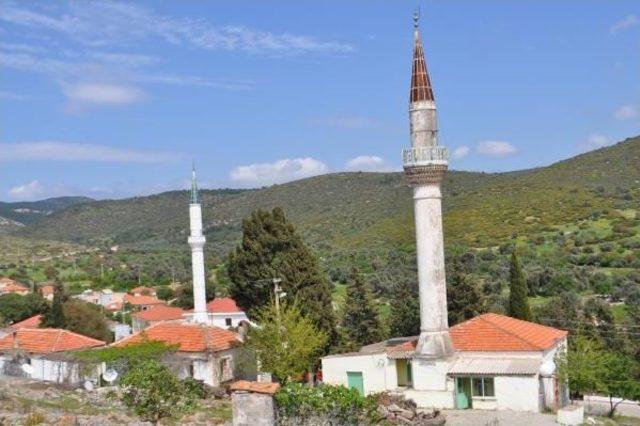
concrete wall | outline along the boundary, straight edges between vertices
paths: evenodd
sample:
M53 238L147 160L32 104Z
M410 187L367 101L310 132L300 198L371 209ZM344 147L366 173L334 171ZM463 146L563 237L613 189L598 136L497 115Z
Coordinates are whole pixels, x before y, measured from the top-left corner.
M362 372L364 388L365 394L369 394L397 388L397 377L395 365L395 360L388 359L386 353L376 354L350 355L334 357L327 357L322 359L323 381L328 384L348 386L347 372Z
M233 426L271 426L276 424L276 411L275 402L272 395L246 392L244 391L235 391L232 395L232 404Z
M495 392L497 404L496 408L502 410L508 409L508 410L540 412L539 403L539 388L538 375L532 376L496 376L494 379ZM475 398L474 400L474 409L475 407Z
M212 325L217 326L221 328L227 329L230 327L237 327L241 321L248 321L248 318L244 312L234 312L232 313L209 313L209 318ZM227 318L231 319L231 325L229 326L226 325L226 320Z

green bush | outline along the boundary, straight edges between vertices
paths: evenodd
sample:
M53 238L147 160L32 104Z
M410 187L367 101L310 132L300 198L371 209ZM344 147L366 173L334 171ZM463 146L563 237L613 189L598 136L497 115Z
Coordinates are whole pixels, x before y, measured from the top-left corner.
M377 410L377 404L374 398L364 397L356 390L340 386L324 385L319 387L311 388L299 383L289 383L278 391L275 396L278 408L279 423L288 424L293 421L303 424L310 418L324 418L331 424L349 425L366 424L374 424L378 422Z

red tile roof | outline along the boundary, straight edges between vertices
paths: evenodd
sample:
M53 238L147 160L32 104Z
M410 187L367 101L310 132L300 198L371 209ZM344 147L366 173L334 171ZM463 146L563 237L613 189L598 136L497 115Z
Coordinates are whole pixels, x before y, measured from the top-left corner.
M207 311L213 313L243 312L237 305L234 299L226 297L228 298L217 298L207 303Z
M50 284L48 284L40 287L39 290L42 296L44 297L54 294L55 290L55 286Z
M113 312L122 310L123 306L123 302L115 301L104 305L104 308L105 310Z
M429 101L433 101L434 97L429 76L427 70L421 38L418 29L416 28L414 36L414 49L410 96L410 102Z
M488 313L473 318L450 328L450 334L455 350L462 351L497 352L522 351L543 351L551 348L560 340L567 336L567 331L557 329L526 321L519 320L506 316L492 313ZM392 357L396 355L400 356L403 352L416 350L417 338L389 348L386 352Z
M473 318L450 328L450 333L455 349L462 351L535 351L546 350L552 347L560 340L567 336L567 331L557 329L526 321L516 319L506 316L492 313L488 313Z
M163 305L157 305L147 310L136 313L131 316L141 320L148 321L154 321L173 320L182 319L185 312L181 308L175 307L171 307Z
M16 282L11 282L13 283L8 283L2 287L0 287L0 293L25 293L29 292L29 288L21 284Z
M127 293L124 297L124 302L137 306L154 305L166 304L167 303L152 296L144 296L146 295L134 296Z
M151 295L156 293L155 289L145 286L139 286L134 288L129 291L130 294L147 294Z
M265 394L269 394L273 395L278 391L280 387L280 383L259 382L243 380L239 380L231 384L230 390L235 391L246 391Z
M16 330L24 328L37 328L41 325L42 315L36 315L29 318L19 322L10 325L9 328Z
M213 326L207 326L196 324L191 324L172 322L160 322L138 333L136 333L119 341L113 345L117 347L149 341L161 341L171 345L178 345L178 350L184 352L214 352L229 349L241 343L237 334L227 330Z
M15 349L22 350L32 353L46 353L61 352L92 348L95 347L104 346L105 342L75 333L67 330L59 329L23 328L4 336L0 341L0 350L11 350Z

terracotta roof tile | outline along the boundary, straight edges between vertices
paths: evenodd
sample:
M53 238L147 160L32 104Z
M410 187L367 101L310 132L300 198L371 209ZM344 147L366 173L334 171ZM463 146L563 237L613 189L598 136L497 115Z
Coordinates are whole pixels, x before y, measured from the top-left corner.
M136 333L121 340L113 345L117 347L149 341L161 341L171 345L178 345L178 350L184 352L203 352L207 351L214 352L229 349L241 343L237 334L227 330L218 327L172 322L160 322L147 328L143 331Z
M243 312L237 305L234 299L226 297L228 298L216 298L208 303L207 304L207 311L213 313L220 313L239 312Z
M15 349L22 350L32 353L46 353L61 352L92 348L95 347L104 346L105 342L75 333L67 330L59 329L23 328L3 337L0 341L0 350L11 350Z
M450 328L450 333L455 349L462 351L537 351L549 349L559 341L567 336L567 331L557 329L526 321L515 319L510 317L492 313L488 313L473 318Z
M165 302L152 296L144 296L146 295L134 296L127 293L124 297L124 302L134 305L140 306L145 305L154 305L167 304Z
M429 76L427 70L421 38L417 29L416 28L414 38L414 49L410 96L410 102L431 101L435 100Z
M258 382L242 380L231 383L230 390L235 391L246 391L265 394L269 394L273 395L278 391L280 387L280 383L262 382Z
M173 320L182 319L185 312L181 308L175 307L171 307L163 305L157 305L147 310L136 313L135 312L132 316L138 319L148 321L154 321Z
M10 325L9 328L16 330L23 328L37 328L41 325L42 315L36 315L19 322Z
M16 282L12 282L8 283L2 287L0 287L0 293L18 293L29 292L29 288L28 287Z

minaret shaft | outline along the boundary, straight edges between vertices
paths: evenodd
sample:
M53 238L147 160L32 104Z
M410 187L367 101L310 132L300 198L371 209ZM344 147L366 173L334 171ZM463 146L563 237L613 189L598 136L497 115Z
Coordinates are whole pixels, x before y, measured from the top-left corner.
M448 153L446 148L438 146L436 105L424 57L423 48L416 22L416 28L414 34L414 57L413 61L409 110L411 141L411 148L405 149L403 153L404 168L406 177L413 189L420 310L420 327L421 331L416 350L416 355L421 358L444 359L453 353L453 347L449 334L447 304L441 197L441 183L448 166Z
M192 178L192 185L191 202L189 205L190 227L190 234L188 241L191 248L194 309L192 319L193 322L205 324L209 323L206 305L205 271L204 260L204 247L206 240L202 232L203 228L202 223L202 210L198 197L194 170Z

